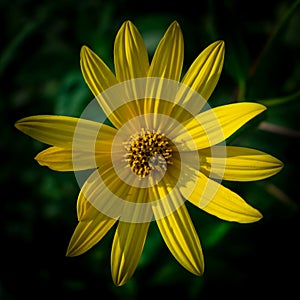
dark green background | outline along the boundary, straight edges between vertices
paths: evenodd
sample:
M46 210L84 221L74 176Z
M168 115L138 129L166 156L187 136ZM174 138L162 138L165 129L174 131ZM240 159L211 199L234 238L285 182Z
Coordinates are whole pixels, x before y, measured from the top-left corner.
M298 170L299 166L300 50L300 1L232 1L164 2L99 1L94 0L68 1L0 0L1 45L0 54L1 168L0 231L1 235L0 258L0 299L53 299L58 296L67 299L134 299L171 297L178 300L181 293L184 299L212 299L217 296L235 299L281 296L290 299L299 294L299 177ZM264 218L255 224L240 224L225 222L187 205L202 242L206 266L204 276L197 277L189 273L176 262L164 244L155 223L152 224L140 263L132 279L124 287L114 287L110 273L110 251L114 229L97 245L82 256L71 258L65 257L66 248L76 224L76 200L79 189L73 173L59 173L39 166L33 157L46 146L22 134L13 127L18 118L40 114L58 114L78 116L93 97L82 77L79 64L79 53L82 45L88 45L113 69L113 40L121 24L129 18L137 26L145 40L151 57L158 42L171 22L177 20L181 26L185 43L185 71L201 51L213 41L223 38L226 48L224 69L217 87L209 102L212 106L238 101L262 101L269 106L268 111L238 132L227 143L252 147L268 152L286 163L283 171L270 179L247 183L223 182L262 212ZM289 129L282 133L261 130L257 128L261 120Z

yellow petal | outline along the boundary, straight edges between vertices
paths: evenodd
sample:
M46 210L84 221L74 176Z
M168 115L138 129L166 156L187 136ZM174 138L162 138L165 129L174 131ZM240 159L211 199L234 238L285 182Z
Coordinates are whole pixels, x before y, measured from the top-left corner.
M183 62L184 52L183 37L178 23L175 20L169 27L160 42L154 54L148 74L149 77L159 77L171 79L178 81L180 80Z
M260 212L248 204L238 195L215 181L208 178L200 172L196 172L193 174L189 174L189 183L188 181L180 187L180 191L186 199L196 206L217 217L227 221L233 221L241 223L248 223L257 221L263 217Z
M80 57L80 63L83 76L87 84L95 97L99 96L103 91L114 85L118 83L118 82L111 70L108 67L95 53L86 46L83 46L81 50Z
M134 186L126 183L119 178L118 174L115 173L110 160L105 165L105 161L103 165L93 172L84 183L81 189L81 192L86 199L97 209L103 213L113 218L126 222L135 222L137 223L145 221L151 221L153 213L152 213L148 198L145 192L147 189ZM81 216L85 214L86 205L81 203L79 207L82 210L77 214ZM133 177L139 180L137 176Z
M149 77L147 87L147 93L149 98L144 102L144 113L154 113L153 118L153 122L154 128L158 128L159 124L155 121L157 113L168 115L170 115L174 106L173 102L164 101L161 99L175 99L175 83L166 80L166 78L178 81L180 80L183 62L184 51L183 38L179 24L175 20L169 27L157 47L150 66L148 74Z
M221 146L215 146L214 148L199 150L199 154L201 158L201 171L208 176L219 179L238 181L247 181L260 180L274 175L280 171L283 167L283 163L276 158L259 150L247 148L230 146L225 147Z
M88 120L65 116L39 115L23 118L15 123L16 128L33 138L47 144L65 148L72 148L75 134L76 145L81 145L83 148L87 145L95 145L95 139L100 131L112 139L116 131L115 129L106 125L96 122Z
M99 163L99 158L94 158L96 153L85 151L75 151L74 149L66 148L62 148L54 146L39 153L35 158L41 166L46 166L51 169L57 171L78 171L83 170L92 169L97 167L96 162L97 160ZM102 154L100 159L105 159ZM106 159L109 157L108 155Z
M98 216L99 212L99 210L94 207L91 203L91 202L87 200L84 194L81 190L78 196L77 203L77 215L78 221L89 221L94 219Z
M201 96L208 100L214 89L219 79L222 70L224 58L224 41L218 41L213 43L203 50L193 63L186 73L182 81L182 83L190 87L194 90L198 92ZM190 99L186 99L187 102Z
M183 122L185 128L188 132L188 134L184 131L177 128L173 129L177 132L176 142L181 144L186 148L181 150L193 150L207 148L217 144L223 141L229 137L241 127L250 120L265 110L267 108L261 104L253 103L248 103L237 103L220 106L206 111L187 121Z
M113 113L116 107L120 106L124 103L123 94L123 88L122 87L110 89L111 87L116 86L118 82L115 76L102 60L91 50L87 47L83 46L81 50L81 59L80 61L82 73L85 80L90 89L96 98L100 106L113 125L118 128L121 127L124 122L121 116L114 115Z
M118 176L110 169L111 167L109 163L102 165L101 172L99 170L95 170L85 181L80 191L77 201L77 211L78 221L85 221L94 219L98 215L99 211L112 218L116 219L136 222L140 222L147 219L148 221L152 220L152 213L150 205L145 205L141 207L138 204L144 203L148 201L147 193L147 189L141 189L131 188L126 184L120 180ZM109 162L111 159L107 159L102 162ZM126 200L121 199L122 195ZM103 177L100 176L99 172L100 172ZM133 215L138 213L138 216Z
M116 36L114 48L114 55L116 75L118 81L124 81L135 78L142 77L146 77L149 66L147 50L142 37L132 22L128 21L124 22Z
M123 201L119 201L118 197L114 195L110 188L111 187L117 190L116 184L116 180L114 180L114 172L113 174L109 168L108 171L110 178L109 182L110 186L105 184L105 183L100 175L98 170L95 170L88 178L84 183L81 189L80 201L81 200L87 199L89 203L93 205L97 210L107 215L112 218L118 219L121 214L123 206ZM85 217L85 211L83 210L77 213L81 218ZM77 208L84 209L86 208L81 203L77 205ZM122 191L124 186L119 186Z
M155 219L161 234L168 248L175 258L182 266L193 274L200 275L204 272L204 261L200 242L197 233L191 220L188 212L184 204L179 207L171 213L170 213L173 209L169 207L170 204L167 200L153 203L153 210ZM180 202L182 201L180 193L177 191L172 200L175 202Z
M16 122L15 126L19 130L33 138L50 145L54 145L64 147L72 146L72 143L75 129L77 125L78 118L68 117L63 116L41 115L24 118Z
M132 276L135 271L143 249L147 234L150 223L129 223L120 221L117 228L114 238L112 247L111 258L111 265L112 277L115 285L120 286L125 284Z
M71 238L67 251L67 256L75 256L80 255L87 251L102 239L115 223L118 220L109 217L105 215L100 212L98 212L97 216L91 220L83 221L79 222Z

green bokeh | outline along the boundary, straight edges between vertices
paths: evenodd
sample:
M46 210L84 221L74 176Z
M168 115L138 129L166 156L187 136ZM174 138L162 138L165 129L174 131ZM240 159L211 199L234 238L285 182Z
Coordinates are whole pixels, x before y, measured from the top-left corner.
M299 150L300 74L300 8L299 1L274 0L270 5L262 5L262 1L216 1L183 2L179 4L162 5L161 1L143 2L96 0L76 1L66 0L62 1L0 0L1 46L0 51L1 173L0 228L1 236L0 259L0 299L52 299L59 296L68 299L124 299L161 298L162 294L178 299L181 294L187 299L212 299L218 295L238 299L248 299L260 296L270 297L282 295L287 299L298 292L300 205L298 187ZM79 190L73 173L59 173L39 166L34 159L35 154L47 147L16 131L14 122L23 117L40 114L57 114L78 116L93 97L82 77L79 64L79 53L82 45L89 45L113 70L113 46L114 38L121 24L129 19L135 23L144 38L151 57L158 42L170 23L175 20L180 23L185 43L185 71L201 51L213 41L223 38L226 48L224 69L217 87L210 101L211 106L246 100L264 103L270 107L265 114L249 123L229 140L229 144L253 147L267 152L281 159L285 164L283 171L270 179L246 183L223 182L262 212L264 218L255 224L240 224L225 222L187 205L202 243L206 267L205 273L201 278L190 274L177 263L164 244L155 223L151 224L145 248L134 276L124 287L114 287L110 273L110 251L114 229L97 245L85 254L74 258L65 257L66 248L76 224L76 200ZM266 131L258 128L261 121L281 127L269 127Z

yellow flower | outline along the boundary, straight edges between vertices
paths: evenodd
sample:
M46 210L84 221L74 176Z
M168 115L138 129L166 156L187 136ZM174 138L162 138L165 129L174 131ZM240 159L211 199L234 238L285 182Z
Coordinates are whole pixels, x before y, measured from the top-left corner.
M247 122L265 110L265 106L255 103L236 103L210 108L207 102L219 79L224 59L224 41L217 41L208 46L196 59L181 79L184 53L182 32L177 21L171 24L158 45L150 65L146 47L139 32L130 21L125 21L115 38L114 51L115 75L94 52L84 45L81 51L81 68L85 80L100 106L113 126L92 120L91 116L96 106L90 106L80 118L44 115L28 117L18 121L15 126L27 135L52 146L35 156L39 164L60 171L93 170L85 181L78 175L78 182L81 186L77 204L78 224L73 234L66 255L75 256L84 253L101 240L114 224L118 222L112 245L111 266L113 281L118 286L127 282L136 270L151 221L155 220L166 245L179 263L190 272L200 276L204 270L204 261L199 239L184 202L188 201L207 212L224 220L244 223L255 222L262 217L259 211L249 205L238 195L221 184L221 180L247 181L264 179L279 172L284 165L279 160L258 150L225 145L225 140Z

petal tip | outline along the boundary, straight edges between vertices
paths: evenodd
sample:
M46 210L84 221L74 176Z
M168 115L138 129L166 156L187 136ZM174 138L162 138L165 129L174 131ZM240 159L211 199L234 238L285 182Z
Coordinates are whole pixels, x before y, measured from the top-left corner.
M123 23L123 25L128 25L133 24L131 20L125 20Z
M65 255L67 257L72 257L77 256L73 253L75 252L69 248L68 248Z
M171 23L170 27L174 27L178 29L180 29L180 25L177 20L175 20Z
M222 57L222 59L224 59L225 47L225 41L223 40L219 40L215 43L217 43L217 48L219 48L219 51Z
M125 285L131 278L132 277L127 275L129 274L124 273L126 274L117 273L119 274L113 274L112 272L112 279L115 286L119 287Z
M275 157L273 157L275 166L276 172L275 174L279 173L285 166L283 162Z
M217 50L223 52L225 47L225 41L223 40L218 40L214 42L210 45L214 46L215 49L219 49Z
M172 31L170 32L173 32L173 34L178 35L182 35L181 30L180 24L179 24L176 20L172 22L168 29ZM182 36L181 37L182 39Z
M204 273L204 263L202 263L204 262L200 263L200 265L195 266L195 270L194 270L193 274L197 276L202 276Z
M72 244L72 240L69 244L69 245L66 251L66 257L75 257L80 255L84 252L81 251L78 251L78 247L75 246L73 242Z
M20 130L20 120L19 120L14 123L15 129L16 127L19 131Z
M251 217L249 216L250 217L246 222L246 219L244 223L251 223L256 222L262 219L263 217L263 216L257 209L253 208L253 213ZM242 221L241 223L243 223Z
M34 160L35 160L42 166L46 165L43 163L42 154L43 156L42 152L38 153L34 158Z
M258 210L257 212L257 221L258 221L263 218L263 216Z
M121 26L119 31L122 32L120 31L124 30L128 31L127 30L131 31L133 27L134 29L135 27L135 26L132 21L128 20L127 20L123 22L122 26Z
M280 171L285 167L284 163L280 160L278 160L279 162L279 171Z
M84 44L81 48L80 52L80 56L85 56L86 55L91 51L89 47L85 45Z
M265 105L259 104L258 104L260 107L261 111L263 111L267 110L267 107Z
M114 281L115 286L119 287L124 285L127 281L123 281L122 279L122 281L118 281L113 278L113 283Z
M15 128L21 131L22 131L22 128L27 119L31 117L26 117L21 119L20 119L15 122L14 124Z

